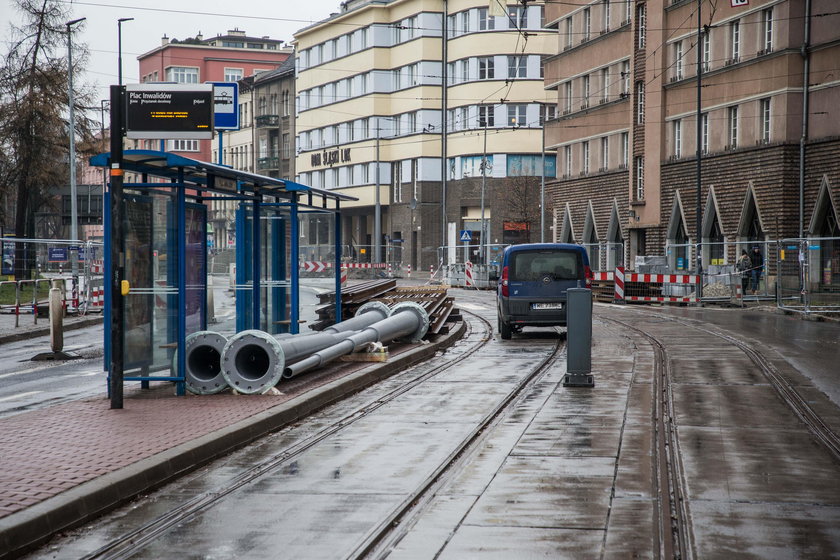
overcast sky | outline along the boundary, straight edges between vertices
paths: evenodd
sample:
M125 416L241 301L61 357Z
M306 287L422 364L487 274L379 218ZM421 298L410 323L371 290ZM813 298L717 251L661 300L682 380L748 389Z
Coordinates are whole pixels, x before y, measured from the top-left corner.
M246 31L249 36L269 36L274 39L290 41L297 30L339 11L340 0L241 0L231 1L209 0L99 0L75 1L65 0L71 11L69 20L86 16L84 26L73 37L88 44L91 56L85 81L98 87L99 99L108 98L108 84L117 83L118 67L117 19L133 17L135 21L123 22L122 30L123 83L135 83L139 82L137 56L159 46L162 35L179 39L195 36L200 32L208 38L235 28ZM1 0L3 8L0 12L0 21L4 53L9 37L9 19L17 21L18 15L13 0Z

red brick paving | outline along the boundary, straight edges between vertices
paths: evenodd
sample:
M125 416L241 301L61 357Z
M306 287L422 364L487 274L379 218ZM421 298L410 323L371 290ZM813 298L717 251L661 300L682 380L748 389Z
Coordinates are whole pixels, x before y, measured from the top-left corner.
M174 395L172 384L160 384L149 390L126 390L123 410L111 410L109 400L105 397L75 401L0 419L0 518L24 509L98 477L229 426L366 366L362 363L334 363L330 367L283 383L281 395L234 395L229 393L199 396L190 394L180 397ZM408 349L407 345L391 346L393 356Z
M100 476L233 424L288 400L290 395L261 395L235 396L231 394L175 397L171 385L152 389L144 396L126 396L123 410L110 410L110 401L104 398L77 401L0 419L0 518L11 514Z

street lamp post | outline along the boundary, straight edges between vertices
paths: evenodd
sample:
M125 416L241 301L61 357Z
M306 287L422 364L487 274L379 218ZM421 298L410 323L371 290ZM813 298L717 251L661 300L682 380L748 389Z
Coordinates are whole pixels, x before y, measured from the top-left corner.
M119 18L118 21L118 85L122 85L122 59L121 36L121 26L123 22L130 21L134 20L134 18Z
M69 159L70 181L71 211L71 233L72 243L78 244L78 218L75 149L75 121L73 79L72 44L72 27L87 18L79 18L66 22L68 46L68 87L69 109L69 124L68 128L69 138ZM78 247L76 251L70 250L73 297L74 301L77 288L78 268Z

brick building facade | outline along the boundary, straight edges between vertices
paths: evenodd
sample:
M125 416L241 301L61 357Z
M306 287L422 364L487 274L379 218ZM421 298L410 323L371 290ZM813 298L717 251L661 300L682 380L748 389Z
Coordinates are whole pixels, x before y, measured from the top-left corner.
M558 53L546 62L546 88L557 96L558 117L547 124L547 144L558 153L558 180L549 183L557 240L600 245L623 242L621 260L632 269L637 255L666 255L670 266L696 267L697 205L697 8L703 30L699 40L702 95L699 139L701 152L700 232L703 264L732 264L741 245L800 236L800 188L803 236L816 237L839 235L837 224L840 196L840 122L835 116L840 94L835 62L840 58L840 15L830 0L812 0L809 13L801 0L755 0L740 8L706 0L596 1L581 6L548 3L547 23L558 31ZM823 247L820 259L840 269L840 244ZM601 268L615 266L601 255Z

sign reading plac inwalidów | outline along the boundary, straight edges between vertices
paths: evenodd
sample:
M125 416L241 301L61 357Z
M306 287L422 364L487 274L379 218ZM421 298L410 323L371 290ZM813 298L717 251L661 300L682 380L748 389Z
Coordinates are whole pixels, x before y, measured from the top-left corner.
M137 139L211 139L213 135L213 126L214 104L212 84L170 84L152 83L126 85L126 137Z

